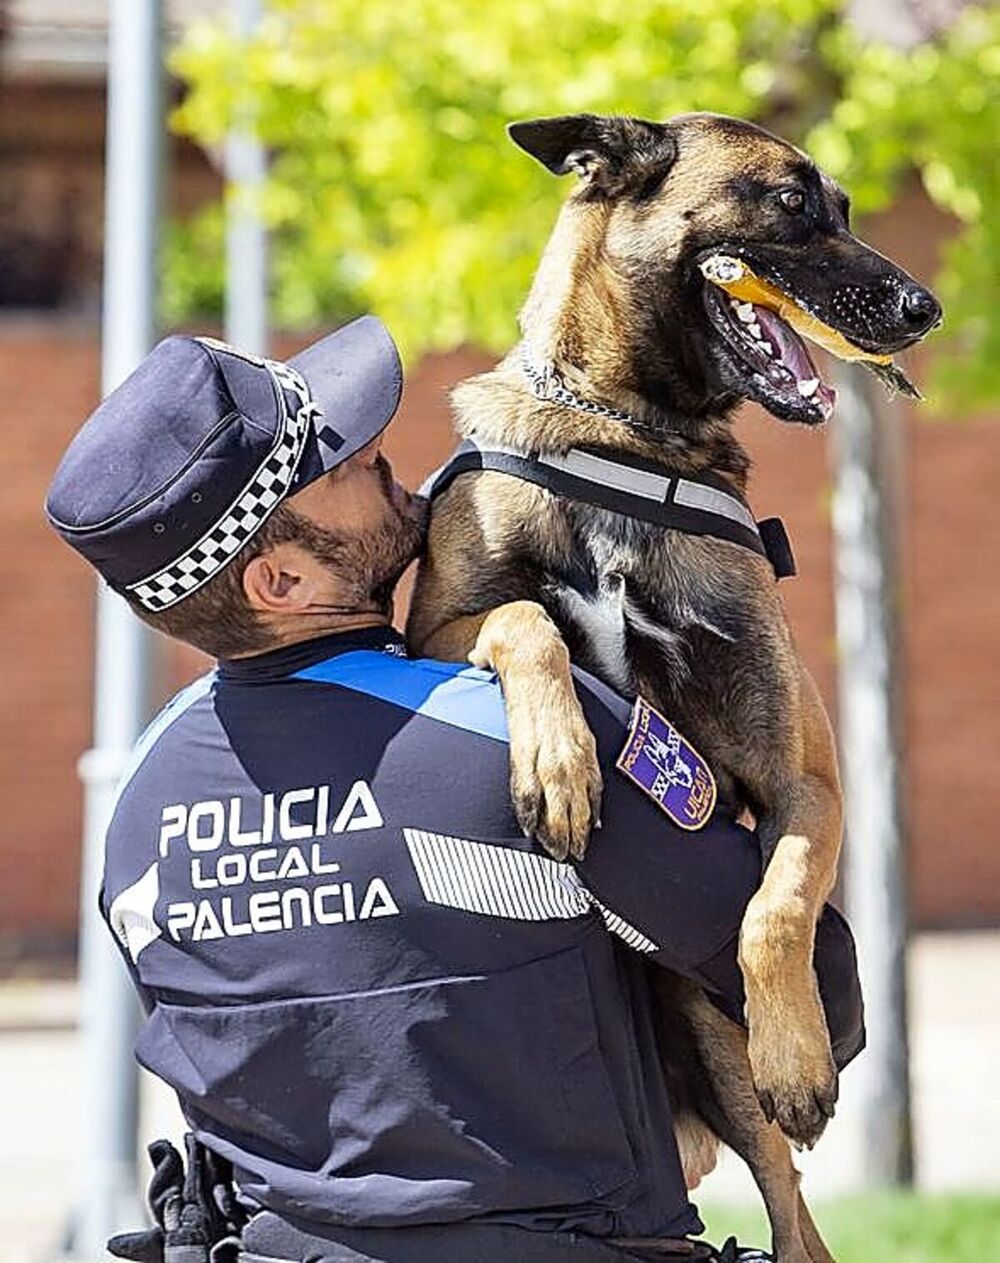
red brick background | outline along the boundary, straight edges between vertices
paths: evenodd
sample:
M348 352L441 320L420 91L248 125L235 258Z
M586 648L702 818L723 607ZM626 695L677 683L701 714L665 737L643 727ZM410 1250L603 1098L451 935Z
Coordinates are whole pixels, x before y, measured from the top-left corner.
M0 785L6 825L0 855L0 958L69 947L76 922L81 796L74 765L90 739L93 585L87 569L44 525L40 508L48 477L70 435L98 399L98 347L92 330L36 321L7 321L0 328L0 395L7 408L1 439L6 492L0 500L0 538L4 543L5 571L0 600L3 732L0 738ZM1000 588L996 558L997 488L1000 484L1000 423L995 419L949 423L912 414L902 432L901 604L907 797L914 915L921 926L1000 923L1000 848L994 844L1000 792L994 762L1000 747ZM794 540L801 576L783 586L799 645L833 709L835 671L830 574L829 491L826 440L821 434L785 426L749 410L739 428L755 460L753 499L758 514L781 513ZM488 362L472 352L428 361L410 373L402 411L390 432L387 449L402 477L413 485L451 450L446 394L451 383ZM196 654L172 648L161 656L162 692L202 667ZM277 346L285 354L302 342L302 338Z
M41 324L2 329L0 348L0 396L5 402L6 420L2 430L3 467L6 486L0 505L0 538L3 542L4 575L0 596L0 648L3 728L0 734L0 790L5 806L5 829L0 855L0 960L24 938L36 949L61 946L71 939L76 912L81 804L74 763L88 742L91 687L93 584L91 577L50 534L40 515L47 475L98 390L98 354L94 336L52 331Z

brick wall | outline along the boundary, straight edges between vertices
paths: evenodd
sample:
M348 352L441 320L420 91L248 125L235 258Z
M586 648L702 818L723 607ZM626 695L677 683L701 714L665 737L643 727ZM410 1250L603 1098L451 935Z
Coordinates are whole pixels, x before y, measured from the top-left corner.
M91 696L93 584L85 569L53 538L41 518L41 505L48 474L98 392L98 354L94 336L29 324L0 331L0 398L5 400L6 419L1 432L6 489L0 504L0 537L3 541L4 580L0 594L0 648L3 728L0 734L0 794L5 805L5 834L0 853L0 958L22 938L36 951L71 942L76 914L81 804L74 763L88 742Z
M5 580L0 598L3 730L0 739L0 791L5 811L5 837L0 852L0 957L67 947L76 922L81 796L74 765L90 739L93 585L87 569L43 524L40 507L48 478L65 444L98 398L98 348L93 331L39 321L9 321L0 326L0 396L8 405L1 443L7 491L0 502L0 538L4 540ZM994 840L1000 797L993 761L1000 746L1000 587L996 580L996 489L1000 484L1000 424L996 418L951 423L913 414L902 429L902 644L906 678L904 701L907 795L914 916L921 925L1000 923L1000 851ZM750 409L739 428L755 460L753 498L758 514L781 513L795 542L801 577L784 585L784 596L802 652L833 710L835 675L830 574L829 489L826 442L821 434L775 423ZM452 443L445 396L450 383L487 363L480 355L468 353L429 360L410 374L402 412L390 431L387 452L411 486L445 457ZM165 644L160 663L161 692L203 668L198 654ZM288 354L300 343L284 343L277 349Z

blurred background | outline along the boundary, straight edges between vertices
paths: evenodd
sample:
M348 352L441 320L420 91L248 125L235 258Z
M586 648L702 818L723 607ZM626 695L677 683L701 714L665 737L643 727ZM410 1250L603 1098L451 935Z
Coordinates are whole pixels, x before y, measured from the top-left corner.
M163 1095L144 1082L137 1105L116 1098L123 1061L95 1061L92 1025L101 1023L101 992L78 981L81 906L89 917L97 890L80 881L85 802L77 762L95 743L95 588L91 574L43 525L41 499L64 446L100 397L161 332L178 328L228 334L283 356L363 310L381 315L407 354L407 390L387 448L404 481L414 487L452 448L448 389L517 341L516 314L566 188L506 141L503 124L516 117L586 111L655 117L702 108L753 118L806 148L853 196L856 230L941 294L947 323L906 365L928 398L922 406L889 399L862 371L836 366L842 409L825 434L791 428L746 407L737 424L756 464L751 496L758 516L782 515L795 546L800 576L782 586L797 643L840 727L849 802L845 903L859 930L872 1049L844 1078L840 1111L817 1150L804 1158L805 1190L841 1260L1000 1260L1000 779L1000 540L1000 294L1000 10L949 0L513 0L490 6L431 0L274 0L264 3L164 0L157 43L113 51L115 27L136 39L159 5L133 0L9 0L0 6L0 395L11 407L0 440L8 480L0 511L7 579L0 597L0 646L4 652L0 786L6 822L0 854L0 1260L99 1256L79 1228L95 1131L94 1092L110 1092L130 1154L115 1179L146 1183L135 1150L178 1123ZM119 137L118 187L142 186L150 289L110 320L109 268L128 278L147 264L106 229L108 81L117 72L145 97L149 128L135 150ZM713 1236L735 1226L760 1241L755 1193L737 1162L728 1158L698 1193ZM148 646L136 710L147 714L207 662L162 640ZM134 99L121 94L119 116L134 121Z

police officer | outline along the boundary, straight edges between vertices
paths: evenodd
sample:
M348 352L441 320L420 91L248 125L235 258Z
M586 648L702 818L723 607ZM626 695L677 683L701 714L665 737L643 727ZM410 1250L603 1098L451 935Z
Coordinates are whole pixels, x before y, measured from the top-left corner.
M509 800L507 735L502 695L494 675L465 666L411 658L391 622L393 584L421 547L426 506L395 483L379 443L401 395L400 359L384 326L367 316L320 341L286 364L256 358L206 338L168 337L95 412L64 454L46 503L51 523L150 624L219 658L217 667L176 696L142 736L120 788L107 842L102 905L148 1015L135 1049L140 1062L174 1088L197 1141L232 1167L241 1200L255 1212L242 1238L249 1256L348 1260L607 1260L646 1257L620 1238L658 1238L657 1258L724 1257L689 1242L703 1228L687 1195L656 1050L645 964L654 960L703 983L723 1010L739 1018L742 1000L735 942L743 908L759 881L759 854L751 833L716 815L695 835L677 828L627 759L667 748L703 781L705 768L664 716L651 720L659 739L644 747L629 706L588 676L577 685L604 767L603 827L579 864L557 863L520 834ZM861 1006L849 932L829 910L820 926L817 968L839 1066L863 1045ZM727 1243L725 1258L765 1258Z

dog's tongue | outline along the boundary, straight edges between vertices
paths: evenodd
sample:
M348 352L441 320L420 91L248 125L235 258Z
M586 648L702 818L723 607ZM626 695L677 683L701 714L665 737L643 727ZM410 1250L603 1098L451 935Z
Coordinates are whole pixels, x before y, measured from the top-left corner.
M794 330L772 310L754 303L754 313L765 339L778 349L781 363L794 377L797 383L819 382L814 392L808 396L816 402L826 417L831 416L836 399L836 391L821 380L804 344Z

